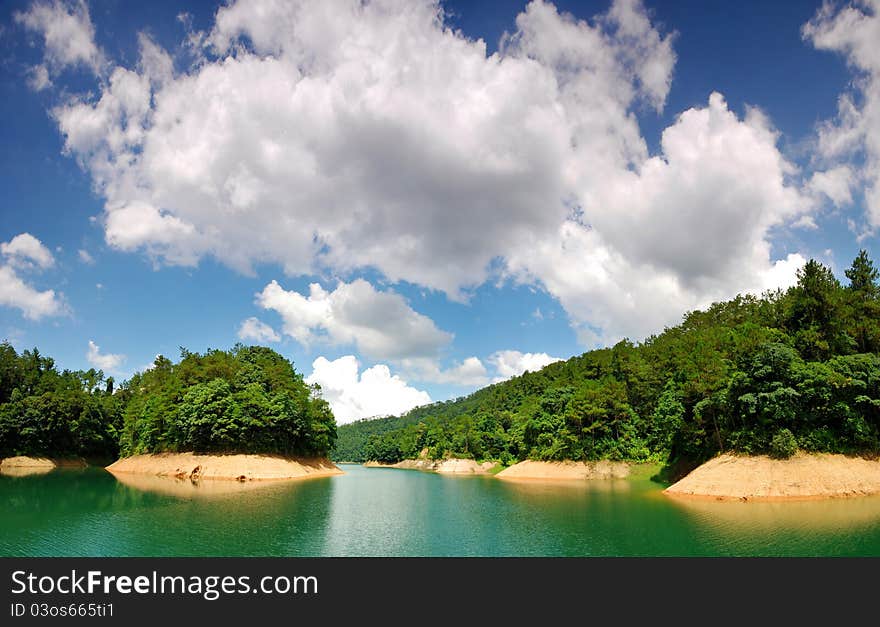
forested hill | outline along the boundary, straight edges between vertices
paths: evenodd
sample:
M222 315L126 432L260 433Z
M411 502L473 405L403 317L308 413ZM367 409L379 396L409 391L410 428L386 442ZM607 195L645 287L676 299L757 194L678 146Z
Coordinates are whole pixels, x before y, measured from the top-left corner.
M573 460L609 458L637 461L700 461L722 450L790 456L795 450L880 454L880 293L877 270L863 250L846 272L847 284L842 285L828 268L811 259L799 272L797 286L756 297L746 295L685 315L682 323L635 345L625 340L610 348L596 350L480 390L464 398L418 408L402 416L340 426L335 459L357 461L369 459L391 462L425 453L431 458L466 457L512 462L524 459Z
M325 456L336 438L336 424L329 406L282 355L266 347L237 345L231 350L209 350L203 355L182 349L178 364L160 355L151 368L118 386L100 371L58 371L52 359L41 355L37 349L19 354L6 342L0 345L0 455L34 455L54 457L83 456L115 457L121 455L169 451L241 453L265 453L311 456Z

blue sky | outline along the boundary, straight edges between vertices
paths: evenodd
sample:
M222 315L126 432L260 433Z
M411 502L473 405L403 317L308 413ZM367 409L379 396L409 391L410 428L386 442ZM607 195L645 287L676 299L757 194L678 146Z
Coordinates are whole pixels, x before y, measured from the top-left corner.
M37 0L5 2L0 9L0 178L0 334L20 349L36 346L66 368L100 367L120 380L147 366L158 352L176 359L180 346L197 351L256 341L275 347L323 389L342 422L465 394L481 386L626 337L641 339L714 300L791 284L799 265L812 256L830 264L839 277L861 247L873 254L880 217L880 49L880 17L877 2L822 6L819 2L465 2L372 2L210 3Z

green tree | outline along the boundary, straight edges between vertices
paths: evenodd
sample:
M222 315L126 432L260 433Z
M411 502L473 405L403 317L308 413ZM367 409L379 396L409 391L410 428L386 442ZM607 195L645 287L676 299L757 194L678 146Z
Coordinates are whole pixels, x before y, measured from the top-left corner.
M794 334L796 347L805 358L827 359L831 355L849 351L853 340L844 331L842 322L841 309L842 302L840 285L830 269L815 260L811 259L797 272L798 282L790 294L790 307L787 322L788 329Z
M880 348L880 288L877 283L880 273L874 266L865 250L861 250L845 273L850 282L847 292L847 299L850 309L848 318L851 334L854 338L859 352L877 352Z

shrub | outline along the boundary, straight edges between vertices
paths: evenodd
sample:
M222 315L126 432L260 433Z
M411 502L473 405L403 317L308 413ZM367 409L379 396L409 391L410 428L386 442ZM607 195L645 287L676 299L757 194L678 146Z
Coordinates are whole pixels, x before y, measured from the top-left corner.
M798 448L797 441L793 433L788 428L783 428L777 432L772 439L770 446L770 452L772 457L779 459L786 459L791 457L796 453Z

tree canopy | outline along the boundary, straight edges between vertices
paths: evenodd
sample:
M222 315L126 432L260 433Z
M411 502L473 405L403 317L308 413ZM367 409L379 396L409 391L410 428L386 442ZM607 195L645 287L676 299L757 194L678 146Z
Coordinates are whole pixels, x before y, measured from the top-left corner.
M317 387L307 385L288 360L269 348L237 345L230 351L210 350L203 355L181 349L181 360L176 364L162 355L156 358L153 367L118 386L100 371L58 372L51 359L41 356L36 348L18 355L10 344L0 344L0 455L109 456L168 451L259 453L325 456L336 438L335 418Z

